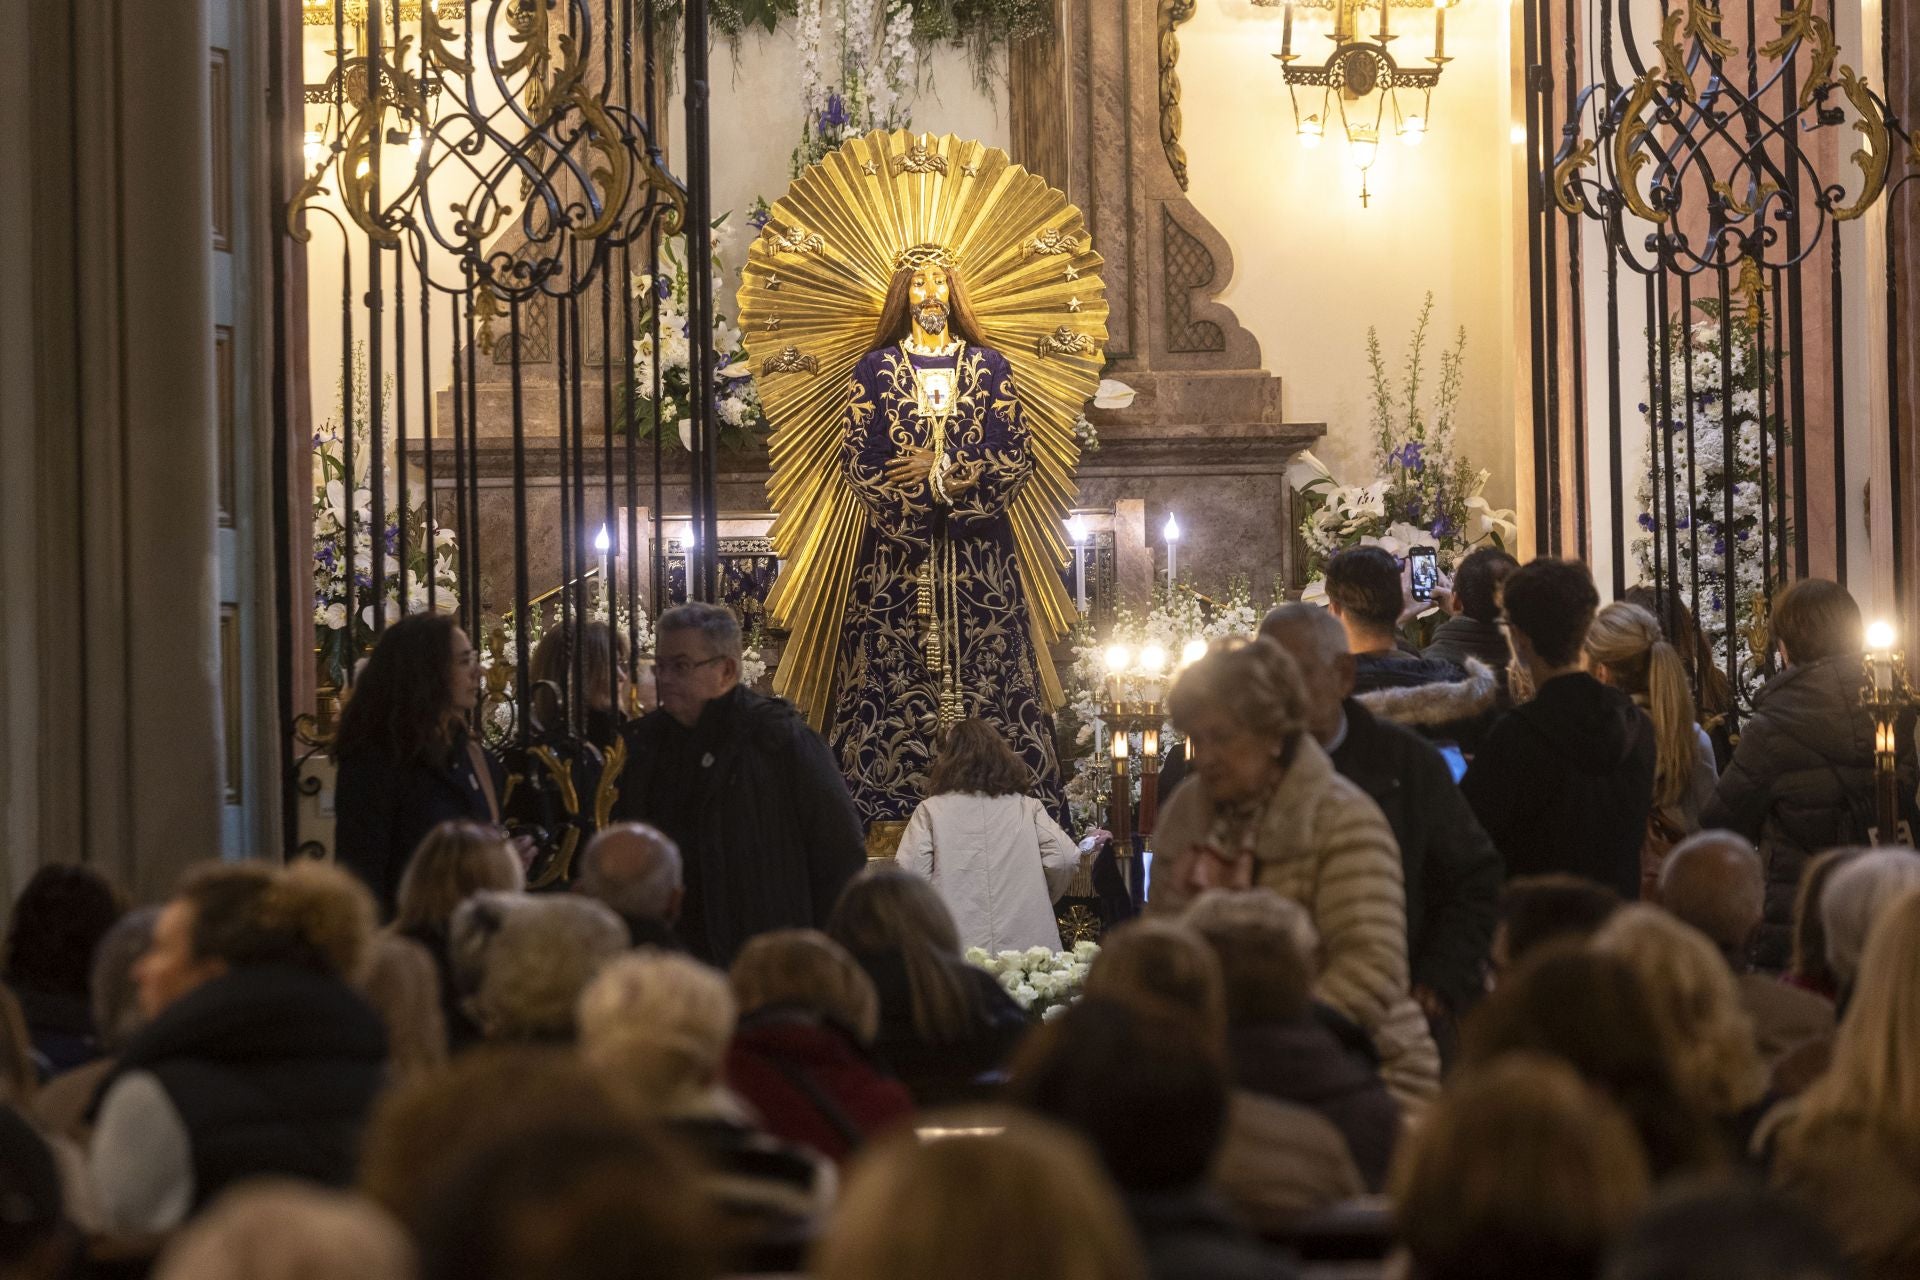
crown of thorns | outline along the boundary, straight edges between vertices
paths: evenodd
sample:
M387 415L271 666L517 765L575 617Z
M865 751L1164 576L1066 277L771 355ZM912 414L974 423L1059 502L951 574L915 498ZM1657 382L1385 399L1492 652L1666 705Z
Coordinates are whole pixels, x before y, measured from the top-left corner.
M930 265L952 270L957 264L954 254L945 246L929 242L915 245L901 250L894 259L894 270L917 270Z

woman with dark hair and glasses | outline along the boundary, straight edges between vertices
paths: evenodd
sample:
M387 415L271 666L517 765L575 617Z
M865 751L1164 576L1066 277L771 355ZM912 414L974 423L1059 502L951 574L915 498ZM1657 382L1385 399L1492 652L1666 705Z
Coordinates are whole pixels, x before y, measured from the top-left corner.
M497 823L505 770L469 730L468 719L479 703L482 673L474 646L450 614L424 613L401 618L383 633L348 699L333 750L339 769L336 787L336 858L370 885L385 916L391 916L406 863L425 835L441 823L458 818Z

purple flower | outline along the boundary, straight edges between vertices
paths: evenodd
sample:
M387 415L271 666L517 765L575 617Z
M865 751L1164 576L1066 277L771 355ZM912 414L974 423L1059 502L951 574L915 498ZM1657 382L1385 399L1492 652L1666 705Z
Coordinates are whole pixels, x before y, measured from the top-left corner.
M1642 528L1650 532L1656 530L1656 522L1653 516L1649 513L1642 512L1638 518L1638 522Z
M1424 466L1422 455L1425 443L1417 441L1408 441L1389 455L1389 461L1409 471L1417 472L1423 470Z
M1429 530L1436 539L1445 539L1451 536L1456 531L1453 522L1443 513L1429 526Z
M771 208L763 203L756 205L748 215L747 220L750 226L757 232L763 230L771 217Z
M671 297L671 281L664 275L658 275L655 281L655 293L659 300L664 302Z
M836 130L846 125L850 117L844 100L837 91L830 91L827 102L818 122L818 131L821 137L830 139L832 130Z

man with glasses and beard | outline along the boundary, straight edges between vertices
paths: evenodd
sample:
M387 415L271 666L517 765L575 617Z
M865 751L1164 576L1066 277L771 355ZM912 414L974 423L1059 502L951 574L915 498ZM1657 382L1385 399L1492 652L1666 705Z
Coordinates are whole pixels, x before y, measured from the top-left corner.
M625 729L627 757L613 811L616 820L648 822L671 838L682 850L684 891L675 928L689 954L725 969L748 938L774 929L822 928L843 887L865 864L864 840L846 786L826 746L788 702L758 694L740 683L742 637L735 615L722 606L694 603L669 609L657 620L655 666L660 706Z

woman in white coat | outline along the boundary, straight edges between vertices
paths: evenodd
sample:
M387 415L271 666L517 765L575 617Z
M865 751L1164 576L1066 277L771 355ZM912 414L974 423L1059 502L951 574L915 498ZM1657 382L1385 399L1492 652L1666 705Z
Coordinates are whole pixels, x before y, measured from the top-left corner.
M1060 939L1052 903L1066 891L1078 868L1080 855L1069 837L1027 791L1033 786L1032 772L992 726L976 718L954 725L935 763L928 785L928 797L912 814L895 857L900 866L932 880L955 920L963 947L979 947L991 953L1041 946L1058 951Z

